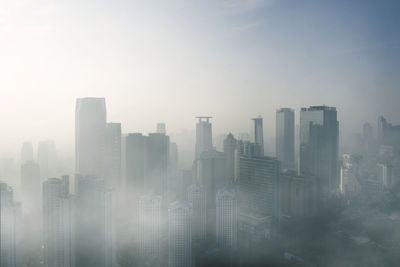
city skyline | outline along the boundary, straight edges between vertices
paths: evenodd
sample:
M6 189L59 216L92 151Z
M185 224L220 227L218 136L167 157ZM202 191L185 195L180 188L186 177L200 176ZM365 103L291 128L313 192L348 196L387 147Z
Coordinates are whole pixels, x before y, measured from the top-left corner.
M76 3L14 1L6 0L0 6L0 32L7 41L0 44L2 78L0 84L3 96L0 100L0 118L4 126L0 138L8 138L9 142L0 145L0 155L12 155L22 141L38 142L42 138L55 140L63 154L72 155L74 121L71 104L77 98L87 96L107 98L109 109L109 122L119 121L124 125L123 132L150 132L158 121L166 122L169 132L178 132L182 129L192 130L192 117L205 114L214 117L215 133L226 131L237 133L249 128L248 118L262 114L264 124L272 126L263 130L267 137L274 135L274 112L277 108L290 107L297 112L303 106L324 104L337 107L344 135L360 127L354 123L368 121L375 126L377 113L398 125L399 107L396 100L400 97L396 84L399 54L396 49L400 39L397 30L399 4L393 1L381 5L372 1L353 1L343 6L337 2L324 3L314 0L307 0L304 5L291 5L290 1L252 0L203 1L197 4L174 1L170 4L157 2L151 3L121 1L117 4L106 1L96 4L100 7L93 13L90 8L95 3L88 1L80 5ZM97 29L96 24L109 26ZM74 9L74 24L70 21ZM182 118L182 109L187 115Z

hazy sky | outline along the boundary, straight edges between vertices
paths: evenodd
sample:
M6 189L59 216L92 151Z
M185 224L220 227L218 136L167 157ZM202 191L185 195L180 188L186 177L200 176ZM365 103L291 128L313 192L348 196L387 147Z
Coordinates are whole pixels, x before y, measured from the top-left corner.
M357 130L366 119L374 123L378 114L382 114L395 123L400 123L400 91L398 86L400 78L400 6L397 1L339 0L325 1L275 0L208 0L84 1L0 0L0 117L1 129L0 155L9 154L20 147L21 141L53 138L62 150L73 153L75 98L87 96L107 97L108 121L123 122L123 132L141 131L146 133L153 130L158 121L166 122L168 131L194 128L196 115L212 115L215 133L231 131L235 133L248 130L249 119L259 114L263 116L267 135L273 135L276 108L288 106L298 110L302 106L326 104L338 107L342 131Z

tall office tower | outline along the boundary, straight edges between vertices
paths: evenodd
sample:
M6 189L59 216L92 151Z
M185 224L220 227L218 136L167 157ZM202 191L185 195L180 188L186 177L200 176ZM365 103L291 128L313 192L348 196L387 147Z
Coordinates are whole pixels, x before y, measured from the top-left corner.
M168 203L172 200L178 199L181 193L179 190L180 190L180 182L178 170L178 148L176 143L172 142L170 142L169 149L169 154L168 175L167 183L168 191L168 198L169 196Z
M104 178L104 164L105 142L106 116L106 106L104 98L79 98L76 100L75 121L75 172L80 174L91 175L95 175L101 178Z
M41 188L40 169L39 165L35 162L31 160L32 161L26 161L21 167L21 180L22 194L22 198L24 205L24 215L39 215L41 210Z
M126 158L126 195L128 202L135 202L139 199L140 195L144 194L145 165L146 145L146 137L139 133L131 133L126 138Z
M400 154L400 125L395 126L390 123L388 123L386 119L382 116L381 115L378 119L378 140L380 145L383 146L391 146L396 154Z
M189 203L191 203L193 209L192 226L192 237L193 241L200 243L204 242L206 237L206 197L205 192L203 186L196 184L191 184L187 189L187 198Z
M22 144L21 153L21 164L26 163L24 162L29 161L33 160L33 146L31 142L25 142Z
M339 188L340 192L346 196L346 197L350 198L354 196L360 192L361 188L359 181L359 175L360 177L359 171L361 158L357 155L343 154L342 159L342 165L340 169L340 181Z
M41 181L45 181L49 178L56 177L57 175L57 159L56 146L54 141L52 140L49 140L45 141L39 142L38 146L37 157L37 161L40 167L41 177Z
M263 131L263 120L260 115L258 118L254 118L252 119L254 122L254 129L253 127L254 133L254 143L256 144L257 150L257 156L264 156L264 150Z
M43 183L43 227L44 262L47 267L59 266L62 267L71 267L75 266L75 238L74 216L75 208L74 197L68 196L69 190L69 184L67 176L62 179L54 178L50 178Z
M393 166L389 165L391 164L382 163L378 163L377 166L377 182L381 189L382 190L386 189L393 185Z
M231 133L230 134L229 133L224 141L223 150L226 156L226 166L227 176L229 180L233 183L234 179L235 163L235 151L237 148L237 141Z
M209 150L202 153L196 161L197 173L197 183L202 185L205 191L206 197L206 217L207 221L206 232L206 238L208 243L211 243L215 241L216 217L216 205L215 198L217 191L229 185L229 181L226 174L226 157L223 152L219 152L215 150Z
M21 258L22 254L21 247L21 237L22 227L21 223L22 217L21 205L13 202L13 191L11 187L4 183L0 183L0 266L5 267L21 267Z
M147 138L146 142L145 175L145 190L148 192L153 192L156 194L161 195L164 199L168 199L167 192L167 179L168 175L169 153L169 137L164 134L156 133L150 133Z
M76 236L76 248L78 253L76 256L76 266L81 267L95 266L106 267L112 267L116 263L115 246L115 206L114 195L112 191L108 191L104 189L104 181L94 176L86 175L76 175Z
M121 123L107 123L105 131L105 169L105 184L107 188L113 188L118 189L122 186L121 169L122 168L121 161Z
M374 155L376 154L378 150L378 146L375 137L374 139L373 128L369 123L364 123L363 127L362 146L362 153L365 155Z
M339 185L338 149L339 135L339 123L337 120L337 113L336 108L324 106L313 106L309 108L302 108L300 115L300 173L306 176L315 175L317 179L317 183L320 189L319 191L323 197L326 193L336 191Z
M276 158L266 157L243 156L240 156L240 162L238 186L238 196L240 213L249 214L253 216L263 217L268 216L278 216L279 199L278 198L280 165L278 160Z
M192 208L190 203L182 201L177 201L170 204L169 209L169 255L168 267L192 267L192 239L191 232L192 228L191 224L192 216Z
M295 135L295 130L294 126L295 124L294 117L295 119L295 114L293 110L288 108L282 108L276 111L276 154L277 158L281 161L282 167L284 169L295 169L295 164L294 155L295 151L294 147Z
M156 132L157 133L166 134L166 124L164 123L157 123Z
M145 266L153 266L158 264L161 259L162 247L162 197L158 195L150 194L141 197L139 201L139 220L138 224L139 246L139 251L141 264Z
M216 233L217 239L217 243L219 247L225 250L232 250L236 249L237 245L237 202L235 192L232 190L225 189L218 191L216 198L217 204L217 228Z
M212 135L212 124L208 121L212 118L210 117L195 117L199 120L198 121L196 125L196 136L195 155L195 159L199 158L203 151L213 150Z

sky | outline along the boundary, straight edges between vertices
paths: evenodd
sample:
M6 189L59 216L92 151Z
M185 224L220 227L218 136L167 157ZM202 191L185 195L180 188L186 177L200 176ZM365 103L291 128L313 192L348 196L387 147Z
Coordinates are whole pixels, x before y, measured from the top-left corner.
M157 122L166 122L168 132L178 132L183 129L194 130L196 116L213 116L214 133L244 132L249 130L250 118L260 115L264 117L264 128L267 136L274 136L275 109L288 106L298 111L302 106L319 105L337 106L341 132L358 132L365 121L375 124L378 115L384 115L393 123L400 124L400 51L400 5L397 1L343 0L326 1L314 0L179 0L115 1L0 0L0 155L18 155L22 141L55 140L59 149L68 154L73 155L75 98L89 96L106 98L108 121L121 122L123 132L153 132Z

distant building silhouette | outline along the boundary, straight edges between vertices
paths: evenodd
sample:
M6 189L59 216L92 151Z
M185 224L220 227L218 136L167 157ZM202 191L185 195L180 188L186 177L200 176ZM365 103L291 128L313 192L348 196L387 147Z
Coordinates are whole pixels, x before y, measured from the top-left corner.
M257 156L264 156L264 145L263 126L263 120L260 115L258 118L253 118L254 124L253 131L254 129L254 142L256 145L257 153L256 151Z
M226 167L227 177L231 183L233 183L235 175L235 152L237 148L237 141L231 133L229 134L228 134L224 141L224 152L226 156Z
M33 155L33 146L31 142L25 142L22 144L21 153L21 164L26 163L24 162L29 161L34 160Z
M25 214L34 215L38 215L40 214L42 202L41 201L41 188L40 169L39 165L34 161L30 160L25 162L21 167L21 181L22 197L24 205L23 210Z
M106 117L106 104L104 98L93 98L79 98L76 100L75 121L75 162L76 160L75 172L77 173L89 175L95 175L101 178L105 178L104 173L105 165L104 167L105 141Z
M122 184L121 169L122 168L121 157L121 123L107 123L105 131L105 167L105 184L107 188L121 189Z
M395 126L390 123L388 123L386 119L382 116L381 115L378 119L378 139L379 145L384 146L391 146L396 154L400 156L400 125Z
M57 155L55 142L52 140L46 140L48 141L43 141L39 142L38 146L37 157L37 161L40 167L40 171L41 181L44 181L49 178L56 177L58 173L57 172Z
M276 111L276 155L279 161L280 160L282 165L282 169L295 169L295 150L294 146L295 136L295 120L294 122L295 115L293 110L288 108L282 108Z
M212 126L210 122L208 121L212 118L210 117L197 117L198 121L196 125L196 137L195 154L195 158L199 158L204 151L207 151L213 149L212 136Z
M300 115L300 173L306 175L315 175L320 189L320 193L324 195L329 192L335 192L339 186L339 178L338 153L339 131L339 123L337 119L337 113L336 108L324 106L313 106L309 108L302 108Z

